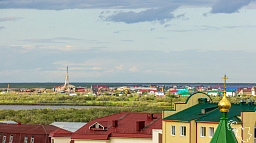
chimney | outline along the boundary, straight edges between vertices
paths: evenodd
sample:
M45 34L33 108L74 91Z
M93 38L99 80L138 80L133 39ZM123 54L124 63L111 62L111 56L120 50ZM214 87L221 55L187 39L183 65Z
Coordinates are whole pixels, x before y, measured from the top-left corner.
M154 114L151 113L147 114L147 118L148 120L152 120L153 119L153 115Z
M145 121L137 121L136 124L136 130L138 131L142 130L145 126Z
M251 100L248 100L248 106L252 105Z
M113 120L112 123L112 127L114 127L114 128L118 126L118 120Z
M18 122L18 126L22 125L20 124L22 123Z
M246 104L246 100L240 100L240 105L242 105Z

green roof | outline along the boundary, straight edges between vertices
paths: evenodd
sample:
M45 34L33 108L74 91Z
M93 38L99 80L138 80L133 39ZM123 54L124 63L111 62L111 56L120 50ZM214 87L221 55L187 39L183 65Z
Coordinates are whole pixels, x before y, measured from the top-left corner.
M208 93L217 93L219 91L215 90L211 90L213 91L208 91Z
M180 94L185 95L190 95L190 92L183 92Z
M228 123L227 113L223 112L222 114L221 112L221 118L218 126L215 132L213 137L212 138L210 143L238 143L238 142L233 132L231 127Z
M218 107L218 103L207 103L203 104L197 104L193 106L174 114L169 116L165 118L163 118L163 120L167 120L186 121L191 121L191 120L207 122L219 122L221 117L220 111ZM228 120L231 120L241 123L241 120L236 116L240 116L241 114L239 113L244 112L254 112L256 109L256 105L250 105L246 104L242 105L238 104L231 104L231 107L228 112L227 115ZM201 109L203 109L205 110L205 114L201 113Z

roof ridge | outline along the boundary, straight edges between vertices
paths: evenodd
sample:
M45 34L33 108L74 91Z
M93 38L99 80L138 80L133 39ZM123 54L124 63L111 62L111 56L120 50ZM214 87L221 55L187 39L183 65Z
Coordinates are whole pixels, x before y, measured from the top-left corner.
M150 126L161 118L163 116L158 116L157 119L156 119L143 128L144 129L148 128Z

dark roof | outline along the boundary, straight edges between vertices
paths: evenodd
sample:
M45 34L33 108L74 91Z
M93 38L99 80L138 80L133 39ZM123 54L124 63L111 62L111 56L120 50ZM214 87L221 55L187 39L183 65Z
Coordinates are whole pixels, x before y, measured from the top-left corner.
M49 134L49 137L70 137L72 134L73 133L64 129L60 128L60 129L54 131Z
M73 139L81 139L108 140L109 137L120 137L139 138L152 138L152 129L161 129L162 127L162 119L161 121L162 114L160 113L138 113L122 112L123 113L119 113L92 120L85 125L74 133L71 137ZM100 124L104 123L104 124L107 128L103 130L104 129L100 130L89 129L92 125L96 123L96 122ZM137 123L136 122L139 121L145 121L145 127L138 131L136 127ZM114 120L117 120L117 127L113 127L113 124L112 124ZM150 114L152 115L153 114L153 120L152 118L148 118Z
M2 124L1 122L0 127L0 133L15 133L32 134L48 134L58 129L60 128L54 126L48 125L43 125L27 124L20 124L22 125L14 124Z
M221 117L221 115L218 107L218 103L207 103L203 104L197 104L193 106L174 114L167 117L162 120L167 120L186 121L190 121L192 120L204 122L219 122ZM230 108L228 113L227 114L227 118L230 120L237 121L235 122L241 123L241 120L237 117L240 116L241 116L241 112L254 112L256 109L256 105L254 104L255 105L242 104L244 105L236 104L231 104L231 108ZM205 114L203 114L201 113L201 109L205 109Z

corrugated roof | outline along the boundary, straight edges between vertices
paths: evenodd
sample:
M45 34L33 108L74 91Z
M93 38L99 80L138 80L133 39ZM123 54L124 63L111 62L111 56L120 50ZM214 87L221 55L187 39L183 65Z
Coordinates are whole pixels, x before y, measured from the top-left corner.
M49 137L71 137L71 136L73 133L69 131L65 130L61 128L59 129L54 131L49 134Z
M51 125L64 129L71 132L75 132L76 131L80 128L86 124L88 123L86 122L54 122L49 125Z
M162 122L161 118L162 114L160 113L137 113L123 112L121 113L115 114L108 116L92 120L74 133L71 137L73 139L89 139L102 140L106 140L110 137L121 137L140 138L151 138L152 136L152 129L161 129L162 127ZM108 126L106 130L97 130L89 129L89 127L97 122L98 123L102 123L102 120L106 126ZM138 121L143 121L145 122L145 126L142 130L138 131L136 128L136 122ZM117 127L113 127L113 120L118 120ZM148 114L153 114L153 119L148 119Z
M22 125L15 124L5 124L1 123L0 126L0 133L16 133L33 134L46 134L46 133L48 134L58 129L60 128L54 126L48 125L43 125L27 124L20 124Z

